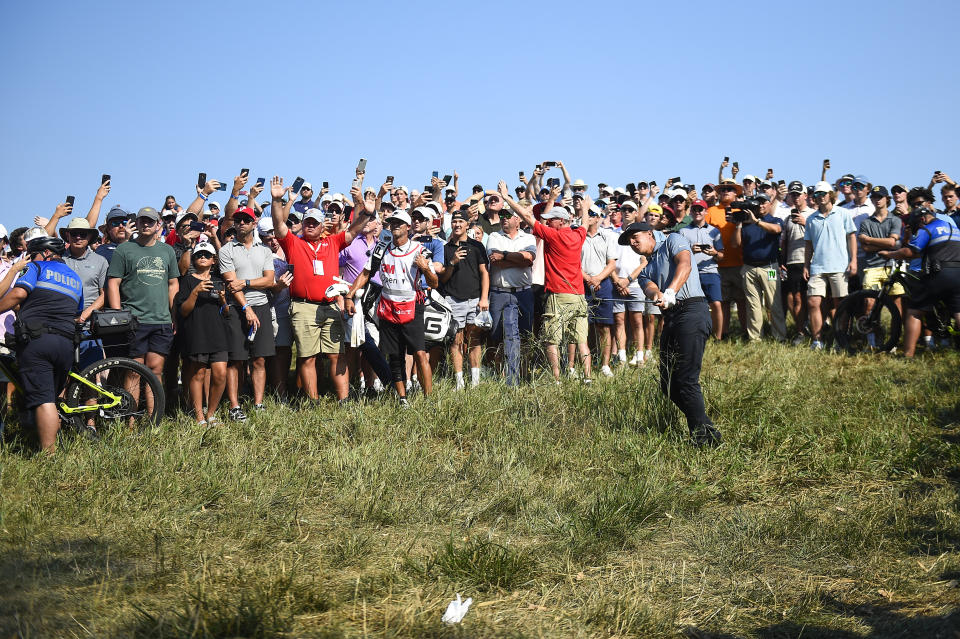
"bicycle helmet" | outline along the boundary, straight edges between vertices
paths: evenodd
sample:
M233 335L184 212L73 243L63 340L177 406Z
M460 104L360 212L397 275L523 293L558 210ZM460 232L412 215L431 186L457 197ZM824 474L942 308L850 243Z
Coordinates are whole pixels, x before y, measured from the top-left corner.
M27 244L27 253L30 255L38 254L48 250L61 257L66 251L65 243L62 239L53 237L46 236L32 239Z

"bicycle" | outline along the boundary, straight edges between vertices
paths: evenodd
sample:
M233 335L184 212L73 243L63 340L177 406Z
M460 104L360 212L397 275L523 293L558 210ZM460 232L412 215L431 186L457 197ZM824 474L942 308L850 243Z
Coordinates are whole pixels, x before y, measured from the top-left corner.
M56 403L62 426L71 427L80 432L98 432L117 424L123 424L132 429L137 430L158 424L163 417L165 406L165 395L161 382L148 367L138 361L124 357L106 357L97 361L78 372L79 360L79 347L83 328L78 324L74 341L74 356L65 391ZM19 367L13 355L2 355L0 359L0 370L15 388L15 397L22 400L24 392Z
M894 286L899 283L908 293L920 284L920 276L906 269L906 262L900 261L888 268L889 276L878 290L860 290L846 297L837 309L834 330L837 345L852 354L864 351L890 352L896 348L902 334L903 322L901 314L894 302L894 296L890 294ZM952 338L956 340L960 333L952 327L952 317L942 301L924 316L924 326L932 332L935 339Z

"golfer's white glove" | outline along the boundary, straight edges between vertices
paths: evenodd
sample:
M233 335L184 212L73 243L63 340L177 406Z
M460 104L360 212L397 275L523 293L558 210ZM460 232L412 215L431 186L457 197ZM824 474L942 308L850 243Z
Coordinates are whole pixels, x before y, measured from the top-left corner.
M673 289L669 288L662 293L662 308L667 309L673 306L677 303L676 293Z

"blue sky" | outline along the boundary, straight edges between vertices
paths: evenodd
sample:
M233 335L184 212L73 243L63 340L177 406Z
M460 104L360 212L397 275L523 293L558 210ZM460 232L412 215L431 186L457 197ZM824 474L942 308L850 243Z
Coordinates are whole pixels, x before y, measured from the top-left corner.
M6 6L0 29L2 170L9 196L0 208L0 220L9 228L50 212L69 194L76 195L78 212L86 212L103 172L114 176L109 204L159 207L167 193L189 202L198 171L226 180L248 166L253 176L301 176L346 191L358 158L368 158L368 183L380 183L388 174L415 189L428 182L431 171L460 172L463 190L478 182L491 188L499 177L515 185L517 171L547 159L563 159L574 177L613 184L678 176L697 184L713 181L724 154L741 163L742 175L774 168L778 178L816 180L823 157L832 159L831 178L845 172L864 173L876 183L926 184L935 168L960 178L960 167L951 166L948 152L956 145L957 65L951 3L642 3L360 2L335 4L239 1L230 3L32 2Z

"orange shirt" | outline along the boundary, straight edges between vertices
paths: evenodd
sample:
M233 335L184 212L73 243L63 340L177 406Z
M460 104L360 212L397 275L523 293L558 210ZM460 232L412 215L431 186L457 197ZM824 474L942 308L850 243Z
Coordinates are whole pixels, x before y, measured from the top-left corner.
M719 267L738 267L743 265L742 247L732 247L732 238L735 232L736 224L726 221L726 208L719 206L713 206L708 208L705 218L706 223L711 225L719 229L721 233L723 244L723 251L724 255L723 259L716 262Z

